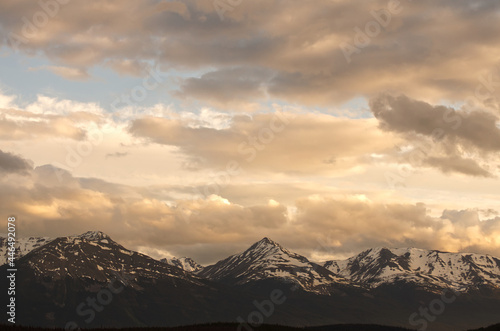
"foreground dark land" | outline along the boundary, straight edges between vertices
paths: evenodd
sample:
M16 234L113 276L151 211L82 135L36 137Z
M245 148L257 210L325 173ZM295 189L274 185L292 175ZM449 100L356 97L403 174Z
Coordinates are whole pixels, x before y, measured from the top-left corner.
M322 326L318 327L300 328L275 325L262 325L257 328L253 330L266 331L295 331L299 330L322 331L403 331L411 329L376 325L350 324L342 324L340 325ZM107 328L100 328L88 329L95 331L114 331L118 330L123 331L189 331L230 331L237 330L239 326L238 324L230 323L216 323L212 324L198 325L167 328L162 327L156 328L123 328L119 329ZM1 325L0 328L7 331L41 331L46 330L61 331L64 329L56 328L57 329L49 328L27 327L19 326ZM500 324L496 324L488 327L471 330L468 331L495 331L500 330Z
M323 331L381 331L405 331L411 329L373 325L338 325L317 327L305 328L300 328L275 325L262 325L257 328L253 328L253 330L264 331L296 331L300 330ZM156 328L122 328L118 329L106 328L102 328L88 329L95 331L141 331L145 330L150 331L226 331L233 331L238 329L239 325L234 323L213 323L215 324L198 325L166 328L162 327ZM61 331L65 329L54 329L33 327L11 326L0 326L1 330L24 331L39 331L46 330Z

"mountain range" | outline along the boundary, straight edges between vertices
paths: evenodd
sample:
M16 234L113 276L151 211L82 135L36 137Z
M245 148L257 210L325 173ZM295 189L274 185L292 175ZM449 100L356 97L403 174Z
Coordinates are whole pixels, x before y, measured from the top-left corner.
M160 260L162 262L182 269L189 272L195 272L199 271L204 268L203 267L203 266L199 264L192 259L188 257L177 258L173 257L175 258L164 258Z
M372 288L402 280L428 287L449 288L458 291L466 291L472 289L488 287L500 289L500 259L487 255L467 253L450 253L433 250L429 251L421 249L409 248L388 249L379 247L367 250L346 260L325 262L323 266L334 273L356 282L364 284Z
M283 247L269 238L263 238L244 251L205 267L186 257L156 260L146 255L126 249L101 231L92 231L79 235L55 238L31 238L18 239L16 292L18 324L51 327L90 327L171 326L215 322L240 322L240 330L249 330L262 323L296 326L308 326L347 323L370 323L431 330L461 330L499 323L500 313L500 259L487 255L467 253L451 253L410 248L372 248L345 260L314 262ZM0 256L5 264L7 245L5 238L0 238ZM2 272L6 273L7 265L2 265ZM0 281L8 287L4 276ZM121 289L115 293L111 289Z

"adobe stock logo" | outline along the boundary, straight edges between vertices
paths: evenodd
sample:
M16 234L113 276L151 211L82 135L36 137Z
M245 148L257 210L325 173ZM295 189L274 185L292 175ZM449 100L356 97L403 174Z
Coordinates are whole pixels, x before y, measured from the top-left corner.
M442 291L440 298L433 299L429 304L428 307L421 306L418 311L410 315L409 320L409 324L413 326L419 326L418 330L421 331L427 330L429 323L434 322L438 316L443 314L446 308L446 305L454 302L460 294L459 292L451 289L446 289ZM452 294L447 295L448 291Z
M163 71L162 70L161 66L158 64L154 67L149 68L147 72L147 76L143 78L142 83L135 86L127 93L122 94L111 103L111 109L118 112L119 108L126 107L135 106L147 99L149 92L150 92L158 88L164 82L164 78L168 76L168 73Z
M102 312L113 300L114 296L122 292L124 289L123 285L128 286L133 279L133 277L125 274L116 273L115 278L108 283L106 287L100 289L95 296L88 296L85 301L81 302L76 308L77 315L83 318L85 323L88 324L92 323L96 317L96 313ZM71 330L81 330L78 323L75 321L70 321L66 323L64 330L68 331Z
M387 28L392 19L392 16L401 13L403 9L400 5L400 0L390 0L387 5L387 8L384 8L378 11L370 11L370 15L375 19L366 23L363 30L357 26L354 29L355 34L352 43L348 42L342 42L339 46L348 64L353 60L351 58L352 55L361 53L361 50L370 45L373 37L374 39L381 33L383 29Z
M283 304L287 299L282 290L274 289L270 294L269 300L264 300L260 303L256 300L252 301L257 310L251 312L247 317L247 322L241 316L237 317L237 321L240 323L237 328L237 331L251 331L255 330L251 326L256 328L260 326L265 322L265 318L269 318L273 314L275 310L275 306Z
M39 33L49 22L53 18L59 13L62 5L67 5L71 0L47 0L49 1L39 0L38 4L41 9L35 12L31 18L31 20L24 16L21 19L23 23L21 30L21 35L11 32L8 37L8 44L14 51L18 51L20 45L29 43L30 39L35 38Z

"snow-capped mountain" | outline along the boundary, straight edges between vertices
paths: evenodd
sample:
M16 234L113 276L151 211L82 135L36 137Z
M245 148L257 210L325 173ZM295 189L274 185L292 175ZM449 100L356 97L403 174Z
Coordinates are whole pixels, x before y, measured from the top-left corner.
M16 260L25 255L34 249L43 245L51 241L53 238L45 237L28 237L26 238L16 238L16 242L15 247L16 248L15 255ZM0 265L7 263L8 253L8 240L5 234L4 236L0 237Z
M452 288L456 290L465 290L479 286L492 286L500 289L500 259L493 256L469 253L452 253L412 248L386 248L380 247L367 250L346 260L336 260L318 264L310 261L305 257L289 251L269 238L264 238L242 253L231 256L205 268L188 257L167 259L162 259L158 265L169 265L208 279L225 281L236 284L243 284L251 281L272 278L295 282L308 291L324 292L321 287L333 283L347 284L352 283L373 288L398 281L417 284L430 288ZM127 250L115 242L101 231L89 231L83 234L57 238L41 237L16 238L16 260L34 250L57 240L58 253L54 252L52 247L37 254L51 252L43 263L53 259L54 267L38 266L45 273L54 272L61 263L69 266L69 270L76 271L79 267L88 272L93 268L83 267L84 260L76 257L87 255L92 251L106 252L103 257L103 266L95 264L94 268L100 269L107 265L113 273L125 268L123 255L149 257ZM0 266L7 262L8 242L6 237L0 237ZM147 273L148 267L140 266L135 270L134 262L130 261L128 269L132 273ZM151 258L149 262L149 276L159 273ZM115 260L116 254L123 256L121 260ZM94 257L87 256L92 261ZM169 270L168 275L173 275Z
M350 284L350 282L343 277L337 276L325 268L315 263L310 262L307 258L298 254L291 252L275 242L267 238L264 238L254 244L244 252L229 257L203 269L197 273L200 277L205 277L212 280L223 281L239 285L254 281L266 279L278 279L298 284L302 289L313 292L322 293L328 292L325 288L333 284Z
M165 258L160 260L162 262L179 268L189 272L195 272L199 271L204 268L203 267L203 266L199 264L192 259L188 257L176 258L175 257L170 259Z
M99 231L90 231L80 235L56 238L32 251L27 255L29 268L34 271L35 276L45 277L49 276L52 280L63 279L67 277L89 279L104 282L114 279L119 275L128 275L131 279L144 278L154 279L165 278L175 278L195 283L200 283L198 277L180 269L158 261L146 255L126 249L114 241L107 235ZM23 263L22 259L17 263Z
M108 235L100 231L88 231L84 233L83 234L70 236L69 237L75 238L79 238L88 240L93 241L99 241L107 239L110 239Z
M482 326L498 322L500 307L500 260L491 256L475 254L456 254L414 249L371 249L344 261L330 261L322 265L310 261L305 257L290 251L268 238L263 239L244 251L197 271L188 272L189 267L195 269L200 266L189 258L173 259L165 263L125 248L102 232L92 231L79 235L55 238L37 243L37 239L27 240L33 244L24 246L27 253L15 262L19 271L16 277L16 301L23 307L18 316L20 324L64 328L67 321L74 321L81 327L177 326L196 323L233 322L237 316L245 317L280 290L286 303L282 304L266 319L266 323L296 325L322 325L342 323L371 323L403 326L408 327L408 317L436 300L441 300L443 287L462 289L466 284L472 291L465 291L451 304L447 304L446 311L429 330L455 330ZM104 308L89 325L83 315L96 299ZM0 281L1 288L8 288L8 279L4 276ZM8 265L2 265L0 273L7 274Z
M56 238L45 244L36 248L16 261L16 268L21 271L16 274L16 302L22 303L23 311L16 317L20 324L65 328L67 321L74 321L81 327L98 327L105 325L109 327L179 325L191 323L214 322L224 320L228 311L232 319L238 312L225 302L244 304L248 301L237 292L228 290L199 277L192 273L159 261L140 253L126 249L102 232L92 231L81 235ZM95 310L105 308L98 317L87 323L89 316L81 317L89 311L84 309L91 300L96 298L101 305ZM2 265L0 270L3 274L7 274L8 265ZM0 280L2 287L7 288L7 277ZM215 300L219 305L207 304L211 300Z
M40 247L52 241L55 238L45 237L27 237L25 238L16 238L16 244L15 259L17 260L28 253L36 248ZM96 240L103 239L108 236L100 231L88 231L82 234L78 235L68 236L68 238L81 238L89 240ZM7 263L8 251L8 242L7 235L3 234L0 238L0 265Z
M462 291L480 286L489 286L500 288L500 259L487 255L468 253L452 253L412 248L399 248L395 249L381 248L374 248L363 252L346 260L324 262L324 267L331 271L354 281L374 287L398 281L402 281L414 283L429 287L451 288Z

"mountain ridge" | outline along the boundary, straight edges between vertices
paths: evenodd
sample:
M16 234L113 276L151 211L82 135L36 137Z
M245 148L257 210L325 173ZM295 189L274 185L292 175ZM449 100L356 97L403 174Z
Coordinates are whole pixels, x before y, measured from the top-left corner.
M188 257L184 257L178 258L175 257L171 258L166 258L160 259L160 262L162 262L179 268L189 272L197 272L203 269L204 267L192 259Z
M355 281L366 283L373 287L392 282L396 278L406 278L406 280L422 284L429 283L461 291L473 286L491 286L500 288L500 259L487 254L465 253L454 253L435 250L427 250L415 248L394 248L379 247L366 250L354 256L344 260L333 260L324 262L323 266L333 272Z
M384 249L368 250L352 258L348 271L361 279L358 283L334 273L323 266L287 249L268 238L263 238L245 250L195 272L190 272L125 248L102 232L92 231L80 235L55 238L36 247L16 261L16 267L23 271L18 274L16 294L19 310L19 320L21 324L65 327L59 323L74 319L80 326L93 327L102 325L118 327L141 326L171 326L222 321L227 322L249 318L264 305L268 306L274 292L286 300L272 308L273 313L265 316L266 323L296 326L305 325L326 325L344 323L370 323L408 327L408 317L419 310L421 306L439 299L443 288L443 280L435 275L428 275L430 287L421 286L418 282L393 281L373 286L378 277L386 276L388 266L395 271L412 271L412 264L402 251ZM484 289L465 291L457 297L454 303L446 306L446 311L428 330L456 330L457 326L478 327L497 322L500 309L500 289L493 287L489 290ZM108 298L102 296L110 285L124 289L104 304L105 308L95 321L85 324L76 308L87 302L88 298ZM472 261L482 261L479 255L471 257ZM6 272L7 266L0 266L0 272ZM0 286L7 286L3 277Z
M426 250L413 247L401 248L376 247L365 250L347 259L318 262L311 261L305 257L289 250L268 237L264 237L242 252L232 255L209 266L202 266L189 257L164 259L156 260L203 278L215 280L233 279L236 284L268 278L280 278L296 283L305 290L312 290L315 286L334 282L347 283L352 282L359 285L365 285L372 288L396 281L405 281L432 287L449 288L462 291L472 286L489 286L500 288L500 259L488 254L466 253L455 253L436 250ZM16 243L16 259L55 240L62 238L73 241L78 240L105 243L113 241L110 236L101 231L88 231L81 234L55 238L47 237L31 237L18 239ZM0 237L0 261L3 265L7 260L7 238Z
M316 263L309 261L306 257L290 251L271 239L265 237L248 248L248 249L241 253L233 255L214 264L203 268L197 274L205 278L218 281L223 281L241 285L253 281L271 278L281 279L295 284L305 290L318 293L329 293L325 287L335 284L349 285L356 286L342 277L335 275L327 269Z

